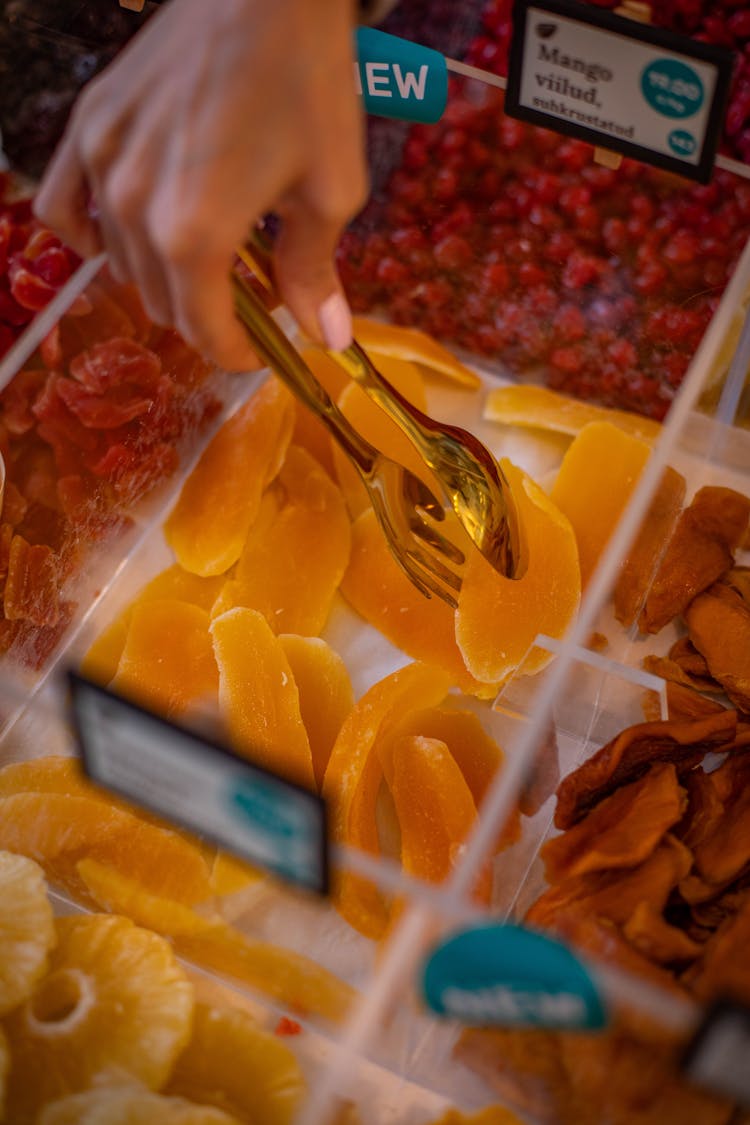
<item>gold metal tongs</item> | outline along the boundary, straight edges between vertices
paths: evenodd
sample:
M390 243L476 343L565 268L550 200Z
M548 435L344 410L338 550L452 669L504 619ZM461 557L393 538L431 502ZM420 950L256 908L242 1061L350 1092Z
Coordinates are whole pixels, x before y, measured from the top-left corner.
M236 309L256 353L273 369L292 391L324 424L358 470L394 558L414 585L427 597L436 595L455 608L461 580L455 569L465 562L463 553L437 529L436 523L446 518L443 505L428 487L411 471L383 454L365 440L337 407L273 317L264 298L248 279L235 270L232 279Z
M510 487L500 467L490 452L473 434L459 427L436 421L409 402L381 373L364 350L355 340L346 350L328 353L405 432L439 483L446 505L452 509L477 548L497 571L508 578L518 577L520 552L518 515ZM256 229L252 234L241 256L268 290L273 288L270 247L264 232Z

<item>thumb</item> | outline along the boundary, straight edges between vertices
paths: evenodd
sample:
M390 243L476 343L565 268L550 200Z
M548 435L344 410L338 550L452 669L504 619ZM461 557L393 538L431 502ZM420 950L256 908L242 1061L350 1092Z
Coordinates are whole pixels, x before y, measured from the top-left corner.
M332 350L344 350L352 341L352 316L334 265L335 249L343 227L338 223L322 220L319 212L299 201L284 208L282 228L276 240L274 256L275 278L279 294L305 333L313 340Z

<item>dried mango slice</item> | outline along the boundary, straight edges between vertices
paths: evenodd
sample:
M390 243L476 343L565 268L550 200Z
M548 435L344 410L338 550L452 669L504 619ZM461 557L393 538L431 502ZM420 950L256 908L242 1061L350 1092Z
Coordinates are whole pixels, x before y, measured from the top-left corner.
M109 865L87 857L76 864L76 871L96 907L109 913L127 916L138 925L165 936L198 932L212 925L210 918L202 916L183 903L150 892L137 880Z
M568 828L582 818L596 804L623 784L641 775L649 765L657 761L673 761L681 774L698 764L709 749L716 749L731 742L736 732L737 717L734 711L722 710L696 719L681 721L668 720L633 725L623 731L563 779L558 788L555 823L558 828Z
M354 335L365 351L370 352L376 365L380 362L383 373L390 379L389 369L384 361L388 358L393 358L412 361L447 377L461 385L471 389L476 389L481 386L481 380L477 374L462 363L447 349L429 335L417 329L390 324L357 315L353 320Z
M152 601L175 600L188 603L208 611L214 603L223 583L222 577L202 577L191 573L176 563L158 574L140 591L126 608L97 638L86 653L81 665L83 673L106 684L114 677L123 651L134 606Z
M685 477L668 466L650 503L637 535L623 561L613 594L614 610L616 619L626 625L631 625L640 612L660 557L672 533L683 504L686 487Z
M723 487L707 486L698 490L689 506L681 514L650 588L639 626L642 632L656 633L677 615L681 614L695 597L710 586L732 567L735 551L744 539L750 517L750 499L737 491Z
M550 882L556 882L563 878L612 868L633 867L643 862L654 849L666 831L681 818L687 803L687 793L680 787L675 767L670 763L656 763L638 780L623 786L602 801L584 818L561 835L550 839L542 849L546 875Z
M504 459L501 465L510 485L517 509L523 539L521 547L521 578L506 578L497 573L477 550L468 552L462 589L459 595L455 625L456 639L469 672L480 681L488 683L504 681L521 666L522 674L531 674L542 669L552 657L548 652L531 646L540 632L558 639L564 633L576 613L580 598L580 572L575 534L567 518L523 471Z
M691 851L672 834L667 833L651 854L641 863L631 868L600 871L565 878L553 885L538 898L527 913L527 921L541 927L554 926L555 917L560 913L573 908L580 913L606 918L618 925L624 924L642 901L647 901L659 910L663 910L671 893L691 870L693 859Z
M367 691L355 705L342 727L331 754L324 778L322 792L329 805L331 834L335 841L352 845L372 854L379 854L380 849L375 814L378 791L382 780L382 765L373 750L377 737L387 735L389 726L399 719L406 708L425 708L439 705L449 690L452 678L443 671L427 664L414 663L384 678ZM334 902L347 921L366 936L378 938L384 933L388 922L388 909L378 890L369 882L348 872L343 872L334 891Z
M331 437L330 433L317 416L304 406L299 400L295 405L295 421L291 443L306 450L328 474L332 479L336 480L336 474Z
M419 735L444 742L459 767L477 808L480 808L487 790L504 760L503 751L487 732L480 718L474 712L441 707L410 711L394 728L395 736Z
M710 673L720 684L733 704L745 712L750 712L750 605L730 587L717 583L692 601L685 611L685 619L692 643L705 659Z
M276 633L295 633L311 636L319 634L326 622L337 590L349 559L351 540L350 523L342 492L306 450L291 445L276 482L285 495L285 502L268 527L262 519L250 530L232 578L225 585L217 607L221 612L242 605L260 611Z
M564 395L551 389L530 384L515 384L490 390L485 401L484 419L508 425L533 427L569 435L575 437L584 427L593 422L608 422L629 435L651 443L659 437L662 425L652 420L628 411L610 409Z
M201 966L238 980L303 1015L315 1014L337 1024L347 1016L357 995L353 988L309 958L278 945L252 939L227 925L218 925L210 931L175 937L174 942L177 953Z
M582 586L586 585L616 526L650 455L650 445L629 435L608 422L593 422L583 428L567 450L551 492L551 499L570 521L578 544Z
M693 940L681 929L668 923L659 911L649 901L641 901L627 920L623 928L623 933L633 946L651 960L663 964L671 964L695 960L702 951L701 945Z
M430 473L408 437L380 406L370 398L362 388L350 382L339 395L338 404L344 414L354 426L374 447L411 470L421 479L429 481ZM351 515L354 519L369 506L369 498L356 469L341 449L335 445L333 454L336 476L346 500ZM421 374L416 366L406 361L393 360L388 370L387 377L402 395L421 410L426 410L426 392Z
M301 715L299 693L282 645L261 613L248 608L235 608L215 618L210 627L219 674L219 700L235 750L252 760L309 788L314 788L314 773L309 741Z
M259 1027L249 1014L238 1008L214 1008L201 1003L195 1006L190 1042L178 1059L166 1089L167 1094L180 1096L198 1104L215 1106L240 1121L248 1121L256 1125L291 1125L306 1090L305 1080L295 1055L278 1036Z
M354 705L354 695L347 667L340 655L321 638L282 634L279 639L290 666L299 694L302 719L309 738L316 783L320 788L334 744L346 717Z
M440 598L425 598L409 580L395 561L372 510L367 510L357 518L352 527L352 546L349 564L341 584L341 592L356 612L377 629L392 643L413 658L438 665L449 673L453 681L461 690L490 697L496 693L495 685L478 683L468 672L457 643L454 611Z
M298 400L297 404L292 442L304 448L313 456L332 479L337 479L333 456L333 446L330 432L316 416ZM319 381L327 391L332 400L336 401L344 388L349 382L349 377L345 370L322 349L315 347L306 347L301 350L301 354Z
M236 562L241 552L247 533L257 514L263 489L274 478L282 463L294 424L294 403L290 393L272 376L221 428L206 448L200 460L185 484L176 505L165 523L165 535L179 563L187 570L202 576L221 574Z
M209 614L197 606L174 600L144 602L133 608L125 644L112 685L116 689L169 716L181 715L192 705L205 700L214 700L218 689L218 674L209 632Z
M383 763L396 808L401 834L401 863L407 873L432 882L442 882L451 874L458 851L476 821L476 808L472 795L460 769L444 742L414 734L398 739L390 745L391 759Z

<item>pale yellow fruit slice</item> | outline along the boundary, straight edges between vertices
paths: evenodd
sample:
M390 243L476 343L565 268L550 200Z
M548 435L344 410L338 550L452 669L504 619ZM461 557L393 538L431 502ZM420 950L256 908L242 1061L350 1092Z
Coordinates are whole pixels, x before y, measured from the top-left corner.
M529 384L514 384L491 390L487 396L484 409L484 419L504 424L543 429L574 436L587 424L594 421L607 421L628 433L645 441L654 442L661 432L661 425L655 421L627 411L606 408L561 394L548 388Z
M165 1092L214 1106L253 1125L290 1125L304 1095L305 1081L297 1059L289 1048L279 1037L260 1028L248 1014L238 1009L218 1009L199 1004L195 1008L192 1038L177 1062Z
M48 899L43 871L36 863L26 857L8 852L0 852L0 1015L7 1013L27 998L46 970L48 955L55 942L53 912Z
M198 1105L181 1098L166 1097L138 1087L116 1086L79 1093L52 1102L44 1108L38 1119L37 1125L242 1125L237 1119L212 1106Z
M86 858L79 862L76 869L86 889L99 908L111 913L124 915L139 925L166 936L194 933L211 926L211 920L197 913L187 905L150 891L138 880L94 859Z
M130 1077L155 1090L164 1084L176 1059L189 1040L193 1006L193 990L167 941L118 916L93 915L56 918L58 943L51 956L49 970L28 999L8 1017L5 1025L11 1045L11 1066L8 1087L7 1119L15 1125L33 1125L40 1107L52 1099Z

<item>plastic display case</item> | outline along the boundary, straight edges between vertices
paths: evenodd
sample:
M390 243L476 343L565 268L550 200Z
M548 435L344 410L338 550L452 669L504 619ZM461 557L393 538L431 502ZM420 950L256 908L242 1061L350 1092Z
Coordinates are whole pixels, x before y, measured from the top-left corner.
M451 687L440 704L447 712L469 712L502 752L469 831L454 849L448 873L414 876L399 860L393 801L383 792L368 805L380 847L338 837L332 847L334 898L324 902L265 877L213 885L209 916L222 935L172 931L173 947L207 995L249 1010L269 1029L291 1018L297 1032L288 1040L305 1070L309 1088L297 1125L330 1125L354 1109L363 1125L430 1125L453 1104L468 1114L496 1104L530 1122L606 1122L686 1120L715 1125L733 1120L734 1103L679 1074L679 1062L715 993L680 981L689 961L650 961L621 916L600 929L570 924L561 934L595 981L610 1022L601 1032L564 1032L533 1028L468 1028L427 1011L421 986L425 960L441 941L468 925L522 921L550 886L540 851L560 833L553 823L558 785L628 726L670 716L669 683L653 670L683 630L672 623L656 634L642 634L635 622L673 528L668 519L654 544L631 624L623 625L612 610L614 594L667 466L684 477L684 495L672 514L708 485L750 495L750 441L747 398L748 340L750 189L727 170L709 188L697 188L627 162L619 172L592 164L590 148L532 130L502 115L499 95L478 83L456 84L443 124L410 131L400 167L344 241L342 266L356 308L429 330L452 344L482 380L475 392L432 378L426 383L428 411L474 431L498 457L507 457L549 489L571 444L571 432L491 420L491 392L515 382L547 382L579 397L657 417L646 462L601 556L591 568L576 619L561 638L536 636L533 647L551 657L543 671L524 676L524 664L486 700ZM266 373L239 379L212 373L200 385L212 402L175 441L180 463L147 497L134 497L121 508L131 526L110 543L92 548L63 597L78 602L65 629L31 672L11 647L3 681L0 765L74 751L59 672L79 662L146 583L174 561L161 524L208 439L261 385ZM360 619L338 596L321 636L345 659L356 700L399 669L407 674L413 659ZM351 926L352 901L385 910L376 940ZM69 889L55 897L58 912L102 907ZM38 378L44 349L23 368ZM736 565L748 565L747 537L736 552ZM723 887L742 891L743 868ZM534 925L556 934L555 914ZM726 223L726 234L704 230L710 220ZM691 251L683 231L703 231ZM425 168L436 171L430 195L425 189ZM205 859L216 868L216 851L205 848ZM573 278L571 262L590 271Z

